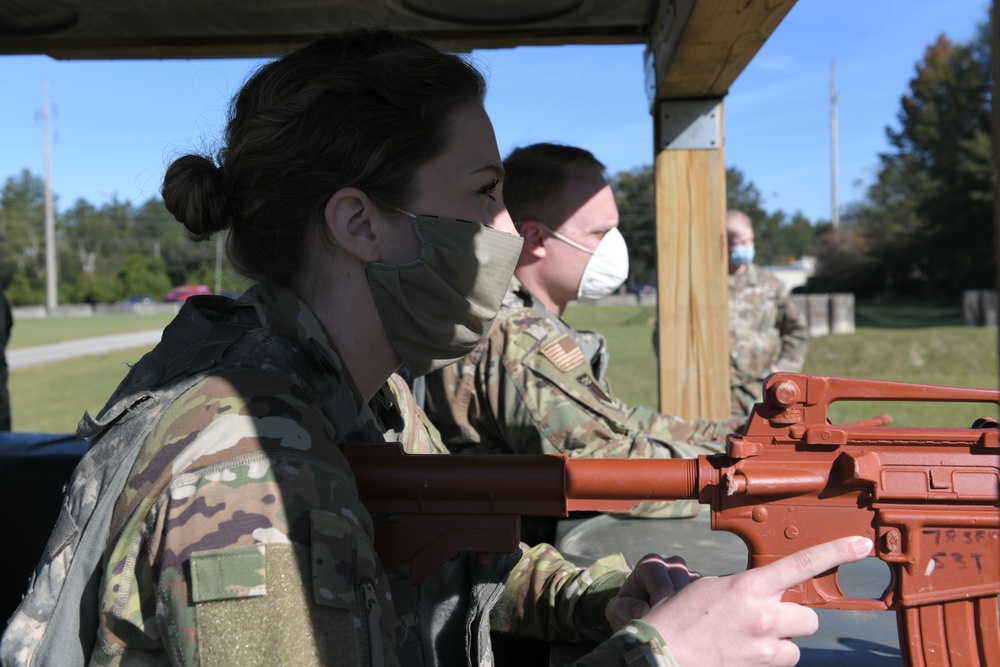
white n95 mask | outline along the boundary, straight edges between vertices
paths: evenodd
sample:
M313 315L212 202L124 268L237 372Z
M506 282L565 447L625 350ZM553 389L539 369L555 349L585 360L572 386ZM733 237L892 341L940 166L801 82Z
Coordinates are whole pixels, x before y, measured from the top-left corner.
M608 230L595 249L589 249L541 223L537 223L556 238L578 249L591 255L582 275L577 294L577 299L598 299L612 293L620 287L628 277L629 259L626 242L617 227Z

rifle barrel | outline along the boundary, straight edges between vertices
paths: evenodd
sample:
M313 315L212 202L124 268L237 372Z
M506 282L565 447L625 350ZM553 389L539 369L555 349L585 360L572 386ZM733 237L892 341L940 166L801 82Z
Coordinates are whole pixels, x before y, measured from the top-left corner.
M568 459L566 463L566 491L568 510L573 511L622 511L644 501L664 501L684 499L697 499L699 495L699 459L652 459L640 461L625 459Z

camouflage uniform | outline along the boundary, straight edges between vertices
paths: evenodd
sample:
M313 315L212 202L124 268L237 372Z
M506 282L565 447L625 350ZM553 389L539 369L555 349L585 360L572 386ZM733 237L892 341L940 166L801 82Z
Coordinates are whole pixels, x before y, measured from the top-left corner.
M745 270L729 276L729 310L731 374L731 415L748 415L755 403L762 400L762 383L775 370L795 372L801 371L807 351L808 331L802 313L786 292L781 281L754 264L748 264Z
M447 573L415 589L404 574L383 572L372 545L373 519L359 502L349 466L333 442L382 441L384 433L421 452L444 452L436 432L427 429L403 382L396 378L364 405L320 323L303 303L287 292L257 286L236 303L216 297L191 299L164 333L162 343L134 366L97 419L85 414L80 434L95 437L94 449L144 417L146 433L111 515L96 601L100 611L82 627L97 626L94 646L80 636L89 664L276 665L489 664L490 609L506 622L500 631L541 634L552 638L607 637L610 629L598 617L629 572L621 557L604 560L585 571L540 548L525 555L528 566L507 577L518 556L480 564L469 558L450 560ZM22 664L23 639L44 629L38 605L22 604L4 635L4 664ZM623 653L631 646L653 661L664 650L657 634L638 623L617 634L602 650ZM62 556L58 526L45 554L56 563ZM435 645L437 637L458 638L443 649ZM41 585L53 578L42 562ZM74 475L74 487L87 485Z
M576 330L547 310L515 278L487 339L463 360L427 377L427 412L452 451L479 453L563 453L582 458L651 458L692 457L724 450L724 436L742 427L744 419L688 421L658 412L647 406L629 407L614 396L605 377L608 361L607 341L597 332ZM685 503L647 505L632 513L644 516L686 516L697 509Z
M607 341L597 332L575 330L544 307L515 278L487 339L472 353L444 370L428 376L428 414L452 451L484 453L564 453L581 458L654 458L689 457L722 451L725 435L744 425L742 419L688 421L642 406L628 407L613 395L605 375L608 363Z

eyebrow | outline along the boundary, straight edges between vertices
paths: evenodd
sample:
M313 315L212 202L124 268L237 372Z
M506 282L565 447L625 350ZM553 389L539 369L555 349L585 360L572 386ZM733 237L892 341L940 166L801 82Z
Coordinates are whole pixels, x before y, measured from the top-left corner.
M499 180L503 180L505 173L503 167L492 164L488 164L476 169L470 171L469 174L478 174L482 172L489 172L494 174Z

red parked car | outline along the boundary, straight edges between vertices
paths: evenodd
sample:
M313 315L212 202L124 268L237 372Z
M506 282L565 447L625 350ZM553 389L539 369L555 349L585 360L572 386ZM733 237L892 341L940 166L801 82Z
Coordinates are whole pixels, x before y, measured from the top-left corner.
M163 297L163 302L182 302L187 300L190 296L206 294L212 294L211 289L205 285L184 285L173 288L166 293Z

